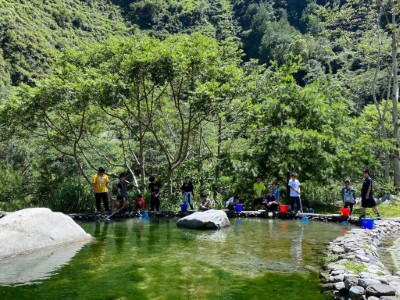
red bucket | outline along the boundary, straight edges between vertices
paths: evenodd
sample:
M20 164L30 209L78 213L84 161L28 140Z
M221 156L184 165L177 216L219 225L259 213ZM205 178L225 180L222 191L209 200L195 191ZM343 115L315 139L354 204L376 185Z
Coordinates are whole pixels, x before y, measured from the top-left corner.
M281 213L287 213L288 211L288 205L281 205L279 206L280 212Z
M348 217L350 214L350 208L340 208L341 215L345 217Z

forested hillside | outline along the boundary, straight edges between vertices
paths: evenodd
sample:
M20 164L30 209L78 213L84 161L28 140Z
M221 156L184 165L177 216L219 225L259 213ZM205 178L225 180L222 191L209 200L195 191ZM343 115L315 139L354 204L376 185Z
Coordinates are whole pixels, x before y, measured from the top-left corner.
M93 200L89 190L89 180L99 166L105 167L115 182L118 173L126 172L131 183L131 195L144 191L149 174L156 174L164 184L164 208L176 207L179 200L179 188L184 177L190 175L198 193L205 190L219 203L238 192L249 205L252 197L251 187L256 174L261 174L268 185L278 179L284 192L288 172L299 171L304 190L303 201L327 204L338 198L341 182L348 177L354 180L357 189L361 168L372 168L379 196L396 190L400 185L400 137L397 119L398 83L399 4L392 1L268 0L263 1L227 0L108 0L48 0L20 1L0 0L0 80L1 116L0 179L0 208L11 209L32 205L41 205L64 211L93 210Z

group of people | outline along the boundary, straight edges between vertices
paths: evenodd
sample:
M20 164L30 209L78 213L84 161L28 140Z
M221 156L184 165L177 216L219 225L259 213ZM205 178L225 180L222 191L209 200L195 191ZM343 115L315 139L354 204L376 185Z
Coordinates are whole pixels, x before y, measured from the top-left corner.
M262 208L270 212L277 212L280 201L280 195L279 184L276 180L268 190L262 181L261 176L257 176L256 181L253 185L254 196L253 203L253 209L258 210ZM108 186L110 182L109 178L105 173L105 169L100 167L97 172L92 178L91 182L96 204L96 211L101 212L101 202L103 202L105 211L110 211L108 195ZM370 170L366 168L363 172L364 179L361 191L361 204L363 213L360 217L365 217L367 208L372 208L376 214L377 218L381 218L373 192L373 182L370 176ZM127 190L126 174L120 174L117 186L117 197L114 206L114 212L124 212L129 211L129 202ZM290 200L291 212L302 211L300 184L297 173L292 173L288 183ZM149 178L148 190L150 194L150 211L160 211L160 194L162 190L162 185L152 174ZM356 201L356 194L351 184L350 179L345 179L341 194L344 208L350 208L350 214L353 214L353 207ZM182 202L190 206L193 211L194 207L194 187L189 177L186 177L181 187L182 197ZM139 212L145 209L145 201L143 197L140 193L134 199L132 205L133 209ZM211 202L204 191L201 195L201 202L199 206L199 211L205 211L211 209ZM234 195L225 204L226 209L233 210L236 204L240 204L240 199L239 195Z
M108 194L108 186L110 182L108 175L105 174L105 168L100 167L97 172L92 178L91 184L93 193L95 197L96 205L96 212L101 212L101 202L103 202L104 208L106 212L111 212L109 203ZM119 180L117 186L117 195L116 200L114 203L114 213L121 213L129 211L129 201L128 197L126 175L122 173L119 177ZM134 210L139 212L144 210L145 205L145 201L142 195L138 194L133 201L132 206ZM159 208L159 201L158 206Z
M279 183L275 181L270 189L267 190L263 182L262 181L261 176L257 176L256 181L253 185L254 196L253 205L253 210L258 210L262 208L270 212L277 211L280 201L280 196Z
M372 208L375 213L378 220L382 218L378 209L376 201L374 197L373 185L373 181L370 175L370 169L364 169L362 175L364 180L362 185L361 192L361 201L362 213L360 218L364 218L366 215L366 208ZM343 187L341 191L341 195L344 208L350 208L350 216L353 212L353 207L356 202L356 194L351 184L350 179L346 179Z

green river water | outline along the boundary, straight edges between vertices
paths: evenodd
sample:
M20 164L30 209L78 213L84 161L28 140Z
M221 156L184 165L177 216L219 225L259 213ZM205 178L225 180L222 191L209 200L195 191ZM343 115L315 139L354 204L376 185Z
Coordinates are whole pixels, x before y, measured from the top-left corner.
M319 287L318 274L308 271L309 266L318 268L326 243L343 234L348 228L338 224L317 222L303 223L297 220L235 219L231 219L231 226L217 231L199 231L177 228L175 219L167 219L144 221L135 218L120 221L80 224L86 231L95 237L94 241L81 248L76 246L72 251L67 247L23 261L17 259L0 263L0 299L165 299L331 299L330 294L322 294ZM61 256L64 260L63 265L48 272L41 265L45 260L60 261ZM30 277L30 273L41 278Z

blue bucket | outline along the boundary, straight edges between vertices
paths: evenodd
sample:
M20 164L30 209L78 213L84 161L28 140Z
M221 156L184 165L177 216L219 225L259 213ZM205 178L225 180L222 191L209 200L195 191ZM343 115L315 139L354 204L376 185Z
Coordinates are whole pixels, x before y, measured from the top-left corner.
M310 213L314 213L314 209L313 208L309 208L307 212Z
M181 210L182 212L186 212L187 210L188 205L184 203L185 204L180 204Z
M235 211L237 212L241 212L243 209L243 204L236 204L235 207Z
M361 221L361 228L368 229L373 229L374 227L374 219L370 218L362 218Z

